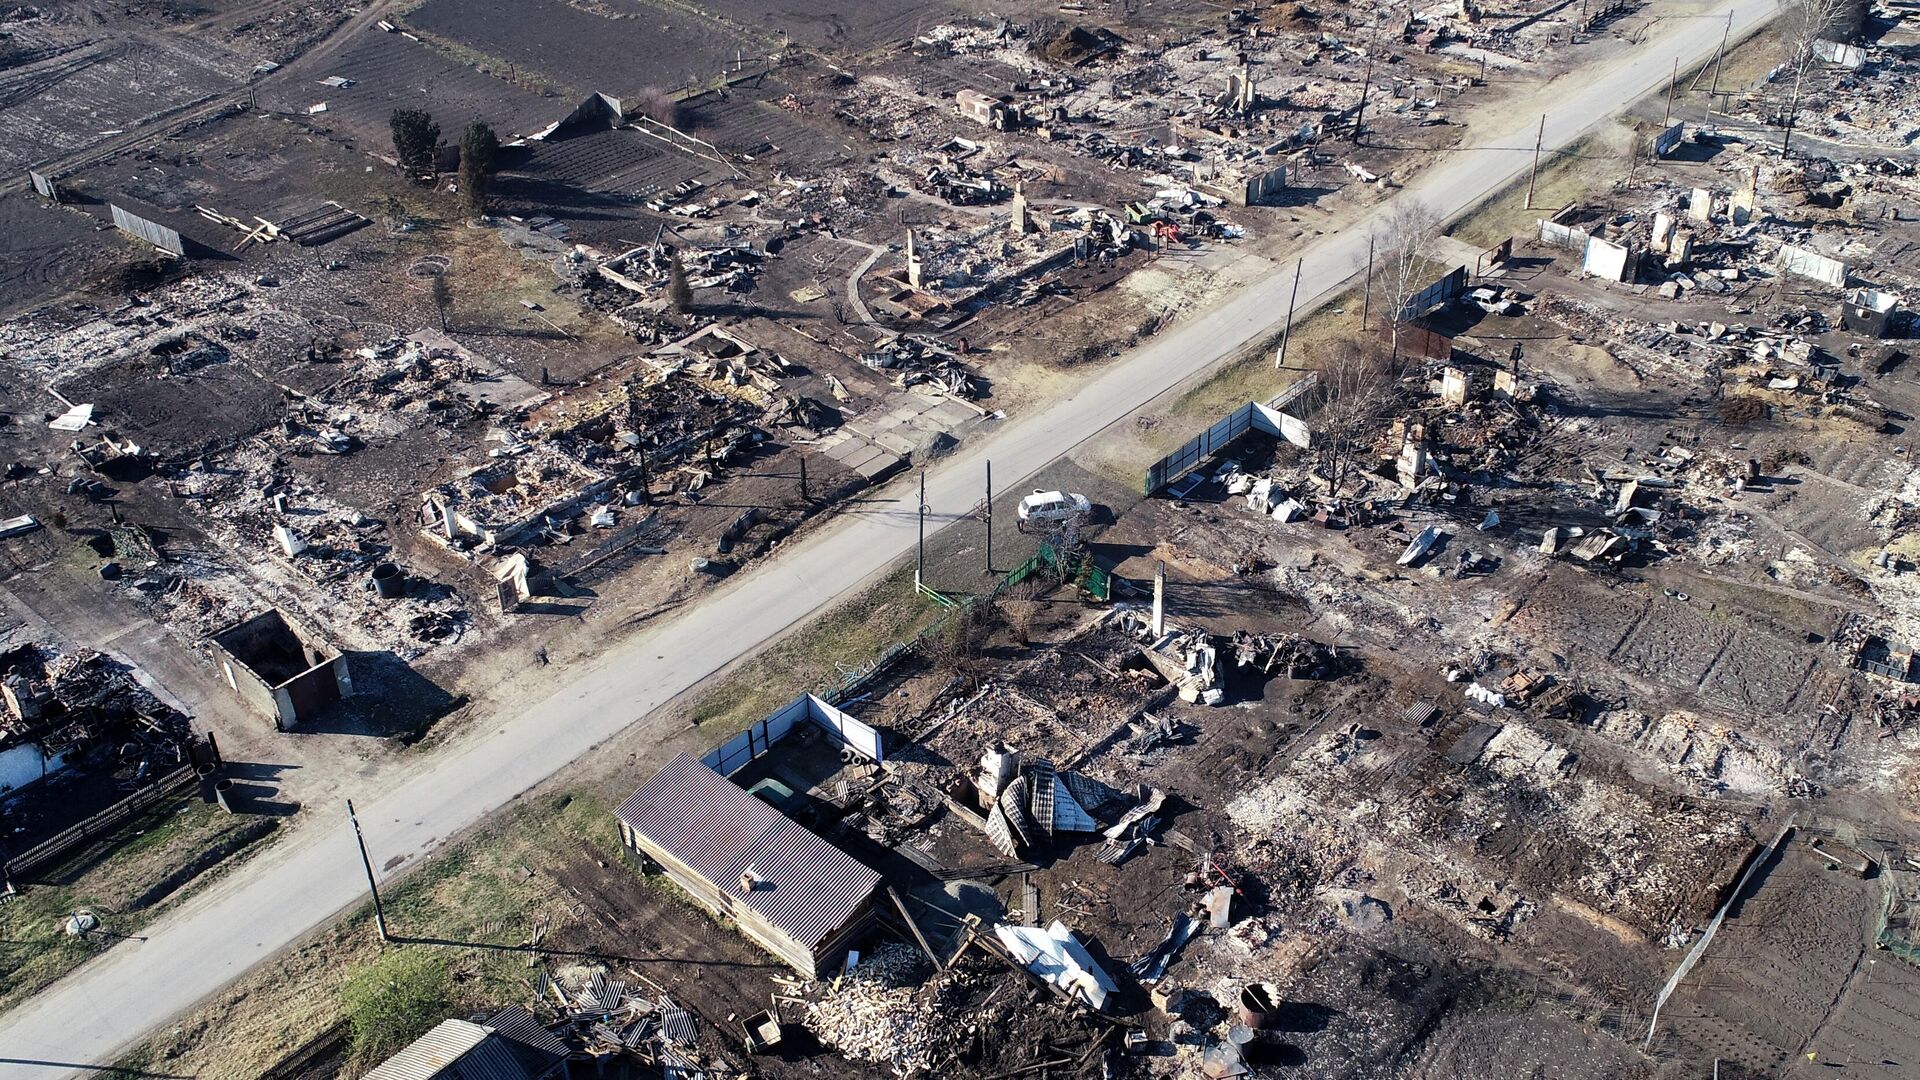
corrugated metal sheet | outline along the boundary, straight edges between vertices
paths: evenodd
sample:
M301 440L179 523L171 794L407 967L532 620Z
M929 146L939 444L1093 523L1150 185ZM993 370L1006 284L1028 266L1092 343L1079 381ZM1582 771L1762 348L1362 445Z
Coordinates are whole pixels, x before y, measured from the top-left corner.
M536 1080L535 1076L524 1069L507 1047L489 1028L461 1020L446 1020L367 1074L364 1080Z
M543 1025L524 1006L514 1005L489 1018L487 1024L530 1077L543 1077L553 1072L568 1056L570 1051L566 1042Z
M692 756L682 752L621 805L617 815L647 843L693 870L735 901L757 912L772 926L811 952L853 919L881 882L879 874L746 792ZM741 892L740 877L750 870L761 884L750 893Z

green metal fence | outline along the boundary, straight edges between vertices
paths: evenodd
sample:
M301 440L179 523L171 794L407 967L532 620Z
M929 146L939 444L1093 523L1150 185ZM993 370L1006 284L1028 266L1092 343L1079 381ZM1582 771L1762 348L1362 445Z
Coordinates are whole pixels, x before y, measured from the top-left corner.
M1110 572L1096 565L1092 557L1083 554L1064 560L1052 545L1043 543L1033 556L1005 576L989 596L997 596L1045 569L1057 573L1061 581L1071 583L1085 592L1094 600L1103 602L1111 599L1112 581Z

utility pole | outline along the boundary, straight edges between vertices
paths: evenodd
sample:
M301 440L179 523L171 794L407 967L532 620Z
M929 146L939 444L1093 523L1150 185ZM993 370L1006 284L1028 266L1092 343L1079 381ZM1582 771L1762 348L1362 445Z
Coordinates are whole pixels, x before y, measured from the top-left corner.
M1361 320L1361 331L1365 330L1369 321L1370 307L1371 281L1374 267L1375 249L1375 237L1369 235L1369 242L1366 274L1363 295L1363 310Z
M1671 126L1673 104L1677 81L1678 61L1676 56L1669 82L1669 92L1667 97L1663 122L1663 130Z
M1718 90L1718 86L1724 55L1730 36L1730 32L1733 19L1733 12L1729 11L1722 42L1716 53L1707 109L1707 118L1711 119Z
M985 549L985 572L990 575L993 571L992 542L993 514L993 492L991 472L991 463L990 459L985 462L985 520L986 526Z
M808 480L807 467L805 453L799 456L799 473L800 493L803 504L811 502Z
M1282 338L1276 361L1276 369L1283 369L1291 333L1291 327L1304 258L1296 260L1296 273L1294 279Z
M1355 145L1359 144L1363 125L1364 112L1367 104L1374 59L1370 48L1363 86L1362 94L1357 108L1354 126L1351 138Z
M346 806L349 819L352 825L372 898L376 928L379 938L383 943L392 941L388 931L373 869L364 840L351 800L348 800Z
M915 578L916 590L923 587L926 500L925 485L925 472L922 468L919 479L919 494L917 511L918 521L918 538L917 542Z
M1537 136L1525 205L1525 209L1533 209L1535 186L1540 158L1544 137L1544 126L1546 117L1543 113Z

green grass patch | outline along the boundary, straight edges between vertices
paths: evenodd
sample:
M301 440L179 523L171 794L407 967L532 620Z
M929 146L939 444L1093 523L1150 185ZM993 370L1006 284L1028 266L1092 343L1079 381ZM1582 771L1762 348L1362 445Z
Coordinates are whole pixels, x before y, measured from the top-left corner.
M399 948L355 969L341 989L340 998L349 1020L351 1033L350 1058L356 1071L371 1067L428 1031L446 1017L454 1002L454 993L446 957L426 946Z
M1611 190L1614 181L1628 178L1631 127L1616 121L1601 131L1583 138L1549 156L1543 156L1531 208L1527 206L1528 175L1521 176L1445 230L1451 236L1478 247L1490 247L1507 238L1530 233L1538 219L1547 217L1570 203L1585 202ZM1650 167L1642 163L1638 170L1643 177L1649 174Z
M730 734L763 717L802 692L816 692L838 684L847 673L870 664L894 644L912 638L936 621L945 610L915 592L911 565L905 563L866 590L812 620L726 674L698 694L689 708L689 721Z
M587 788L517 801L497 817L380 891L393 945L377 939L370 903L246 975L239 985L142 1045L117 1064L124 1068L193 1075L204 1080L251 1080L314 1035L344 1020L350 1025L354 1076L443 1019L531 998L536 974L526 947L537 923L556 931L572 920L579 901L555 880L556 870L581 858L612 863L621 858L612 796Z
M10 1008L145 926L219 867L211 867L150 906L136 907L134 903L210 850L235 841L256 819L226 814L190 795L161 802L121 829L102 846L90 846L64 865L38 875L52 883L30 883L0 907L0 1010ZM76 911L89 911L100 921L100 930L84 939L66 934L65 922Z

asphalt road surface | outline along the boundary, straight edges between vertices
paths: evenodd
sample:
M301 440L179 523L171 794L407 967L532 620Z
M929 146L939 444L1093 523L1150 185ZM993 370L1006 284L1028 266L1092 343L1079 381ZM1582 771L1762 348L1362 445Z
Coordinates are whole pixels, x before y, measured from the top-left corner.
M900 482L895 500L848 512L668 623L633 640L543 703L464 735L420 767L394 766L368 778L354 794L376 866L406 867L680 693L861 584L913 547L916 534L912 484ZM367 896L350 832L336 807L315 807L315 820L206 892L0 1019L0 1080L49 1080L110 1064L144 1036ZM1084 384L1074 395L976 438L927 473L928 505L962 511L975 505L982 461L991 456L1006 490L1109 425L1272 330L1287 309L1293 274L1279 273L1131 351ZM1561 77L1539 91L1547 148L1564 146L1666 82L1678 56L1682 70L1710 59L1733 12L1734 39L1776 14L1776 0L1735 0L1697 16L1657 21L1642 45L1607 63ZM1464 212L1528 170L1540 121L1538 110L1510 109L1518 121L1444 157L1385 205L1417 198L1446 218ZM1367 227L1321 237L1302 250L1301 311L1334 294L1366 258Z

